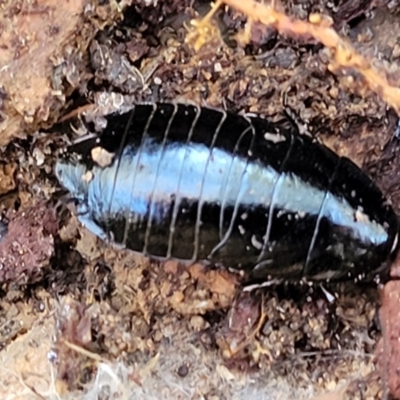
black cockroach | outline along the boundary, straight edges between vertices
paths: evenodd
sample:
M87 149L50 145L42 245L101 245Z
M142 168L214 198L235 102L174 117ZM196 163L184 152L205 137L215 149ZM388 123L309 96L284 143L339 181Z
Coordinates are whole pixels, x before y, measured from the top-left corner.
M349 159L341 157L308 136L300 135L295 127L283 122L274 122L251 115L242 116L212 109L180 104L142 104L123 114L112 114L107 117L107 126L101 134L72 145L56 164L56 174L60 182L77 200L80 221L100 237L110 239L130 249L150 256L191 261L202 260L216 265L244 271L249 280L267 280L271 278L322 280L345 278L364 278L380 272L397 250L398 224L396 215L372 181Z

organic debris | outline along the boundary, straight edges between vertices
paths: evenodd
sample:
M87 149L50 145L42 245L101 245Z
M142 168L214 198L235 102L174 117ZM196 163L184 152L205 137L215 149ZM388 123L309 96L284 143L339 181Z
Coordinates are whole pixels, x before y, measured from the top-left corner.
M382 337L379 342L376 351L379 371L382 377L384 385L384 395L386 396L390 393L396 398L400 398L400 375L399 371L400 359L400 346L399 342L400 332L400 281L391 281L386 284L382 293L382 306L380 310L380 317L382 325Z
M240 0L217 0L210 17L222 3L226 4L243 13L249 18L248 23L250 27L245 32L244 40L248 42L250 38L251 26L254 21L258 21L269 27L275 28L280 34L291 36L295 38L313 39L320 42L330 50L333 59L327 68L332 72L342 71L346 75L352 75L354 80L364 79L368 87L376 93L400 114L400 90L397 84L391 84L382 69L378 69L368 60L356 51L350 42L340 37L333 27L333 20L329 17L321 14L311 13L308 17L308 21L299 20L288 16L273 4L262 4L252 0L244 2ZM194 45L195 50L202 46L201 38L207 41L206 36L212 29L209 23L210 16L206 16L202 21L193 23L194 27L199 30L197 39Z
M22 285L36 282L43 277L43 269L50 265L50 259L54 254L54 238L58 232L58 219L55 208L44 202L43 202L24 210L14 211L10 211L2 222L2 230L0 244L0 280L1 284Z
M302 131L316 137L342 155L348 156L374 178L399 212L400 208L399 144L393 137L397 124L400 49L396 32L400 31L399 6L397 1L324 1L320 0L259 2L230 0L218 1L207 18L211 5L204 1L178 0L133 0L114 2L74 1L61 5L51 0L35 2L24 0L3 3L5 28L1 38L0 99L1 143L8 143L11 137L33 135L27 140L14 140L3 154L0 171L0 210L6 218L0 222L0 247L7 268L0 269L3 285L0 301L0 358L5 368L0 371L2 397L21 395L69 399L128 398L149 399L212 398L311 398L318 393L325 398L380 398L384 387L397 394L395 333L397 321L389 300L385 294L382 328L388 350L376 374L375 346L380 334L375 312L380 302L376 285L351 283L312 285L282 283L243 294L240 274L199 264L185 265L174 261L162 262L149 259L100 241L78 223L75 216L68 218L51 204L63 196L52 172L59 148L82 135L102 131L106 122L104 114L125 111L138 101L183 101L235 111L263 114L274 120L281 119L286 110L301 125ZM94 153L94 160L107 165L110 154ZM396 286L385 288L394 299Z

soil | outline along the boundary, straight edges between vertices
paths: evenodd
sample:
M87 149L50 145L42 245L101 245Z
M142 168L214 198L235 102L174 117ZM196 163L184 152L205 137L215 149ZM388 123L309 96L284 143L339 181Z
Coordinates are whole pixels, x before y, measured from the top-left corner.
M112 399L240 399L255 398L374 399L400 395L396 366L400 357L398 348L398 284L386 284L382 301L384 305L379 318L382 282L352 282L314 284L284 283L252 292L243 292L239 275L197 264L187 267L173 261L160 263L104 243L81 226L65 202L52 168L61 147L86 133L89 126L99 130L104 122L102 116L112 111L126 109L140 101L182 101L226 109L233 112L252 112L277 120L288 112L300 123L301 128L340 154L349 157L376 182L396 210L400 212L400 141L395 135L398 116L367 84L356 70L343 69L330 72L330 52L311 37L289 37L257 22L246 32L246 16L223 5L203 32L191 23L207 13L211 5L206 1L174 0L88 1L21 0L3 2L0 7L0 143L3 147L0 168L0 389L2 399ZM275 3L278 9L295 18L305 20L314 12L331 18L332 27L385 76L393 86L400 86L400 6L397 1L355 1L289 0Z

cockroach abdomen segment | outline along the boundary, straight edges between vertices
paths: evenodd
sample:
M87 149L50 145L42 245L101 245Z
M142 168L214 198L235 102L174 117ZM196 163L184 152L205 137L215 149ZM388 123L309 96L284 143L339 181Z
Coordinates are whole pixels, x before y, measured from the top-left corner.
M300 135L295 128L284 121L275 122L253 116L242 116L222 111L189 105L167 104L139 104L126 114L113 114L107 117L107 126L98 137L72 145L56 165L56 174L60 182L78 200L82 222L96 227L96 233L103 232L115 241L134 251L157 257L193 261L201 261L245 271L249 280L264 280L274 277L292 280L305 279L313 280L370 277L393 255L397 247L398 224L396 215L376 186L356 165L308 137ZM92 154L99 154L97 147L104 149L107 163L101 163Z

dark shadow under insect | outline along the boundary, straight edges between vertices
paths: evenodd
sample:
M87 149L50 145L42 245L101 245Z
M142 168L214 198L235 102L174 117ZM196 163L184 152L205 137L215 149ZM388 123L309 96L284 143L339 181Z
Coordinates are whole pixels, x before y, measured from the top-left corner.
M271 278L319 280L349 278L370 278L384 267L397 248L398 223L396 215L372 181L351 160L337 155L311 138L298 133L297 129L286 121L274 122L254 116L241 116L217 110L180 104L139 104L128 113L109 115L106 129L96 138L91 138L72 145L56 165L56 174L60 182L77 200L80 221L101 238L110 238L132 250L154 257L174 258L191 262L199 260L245 272L249 281L264 281Z

